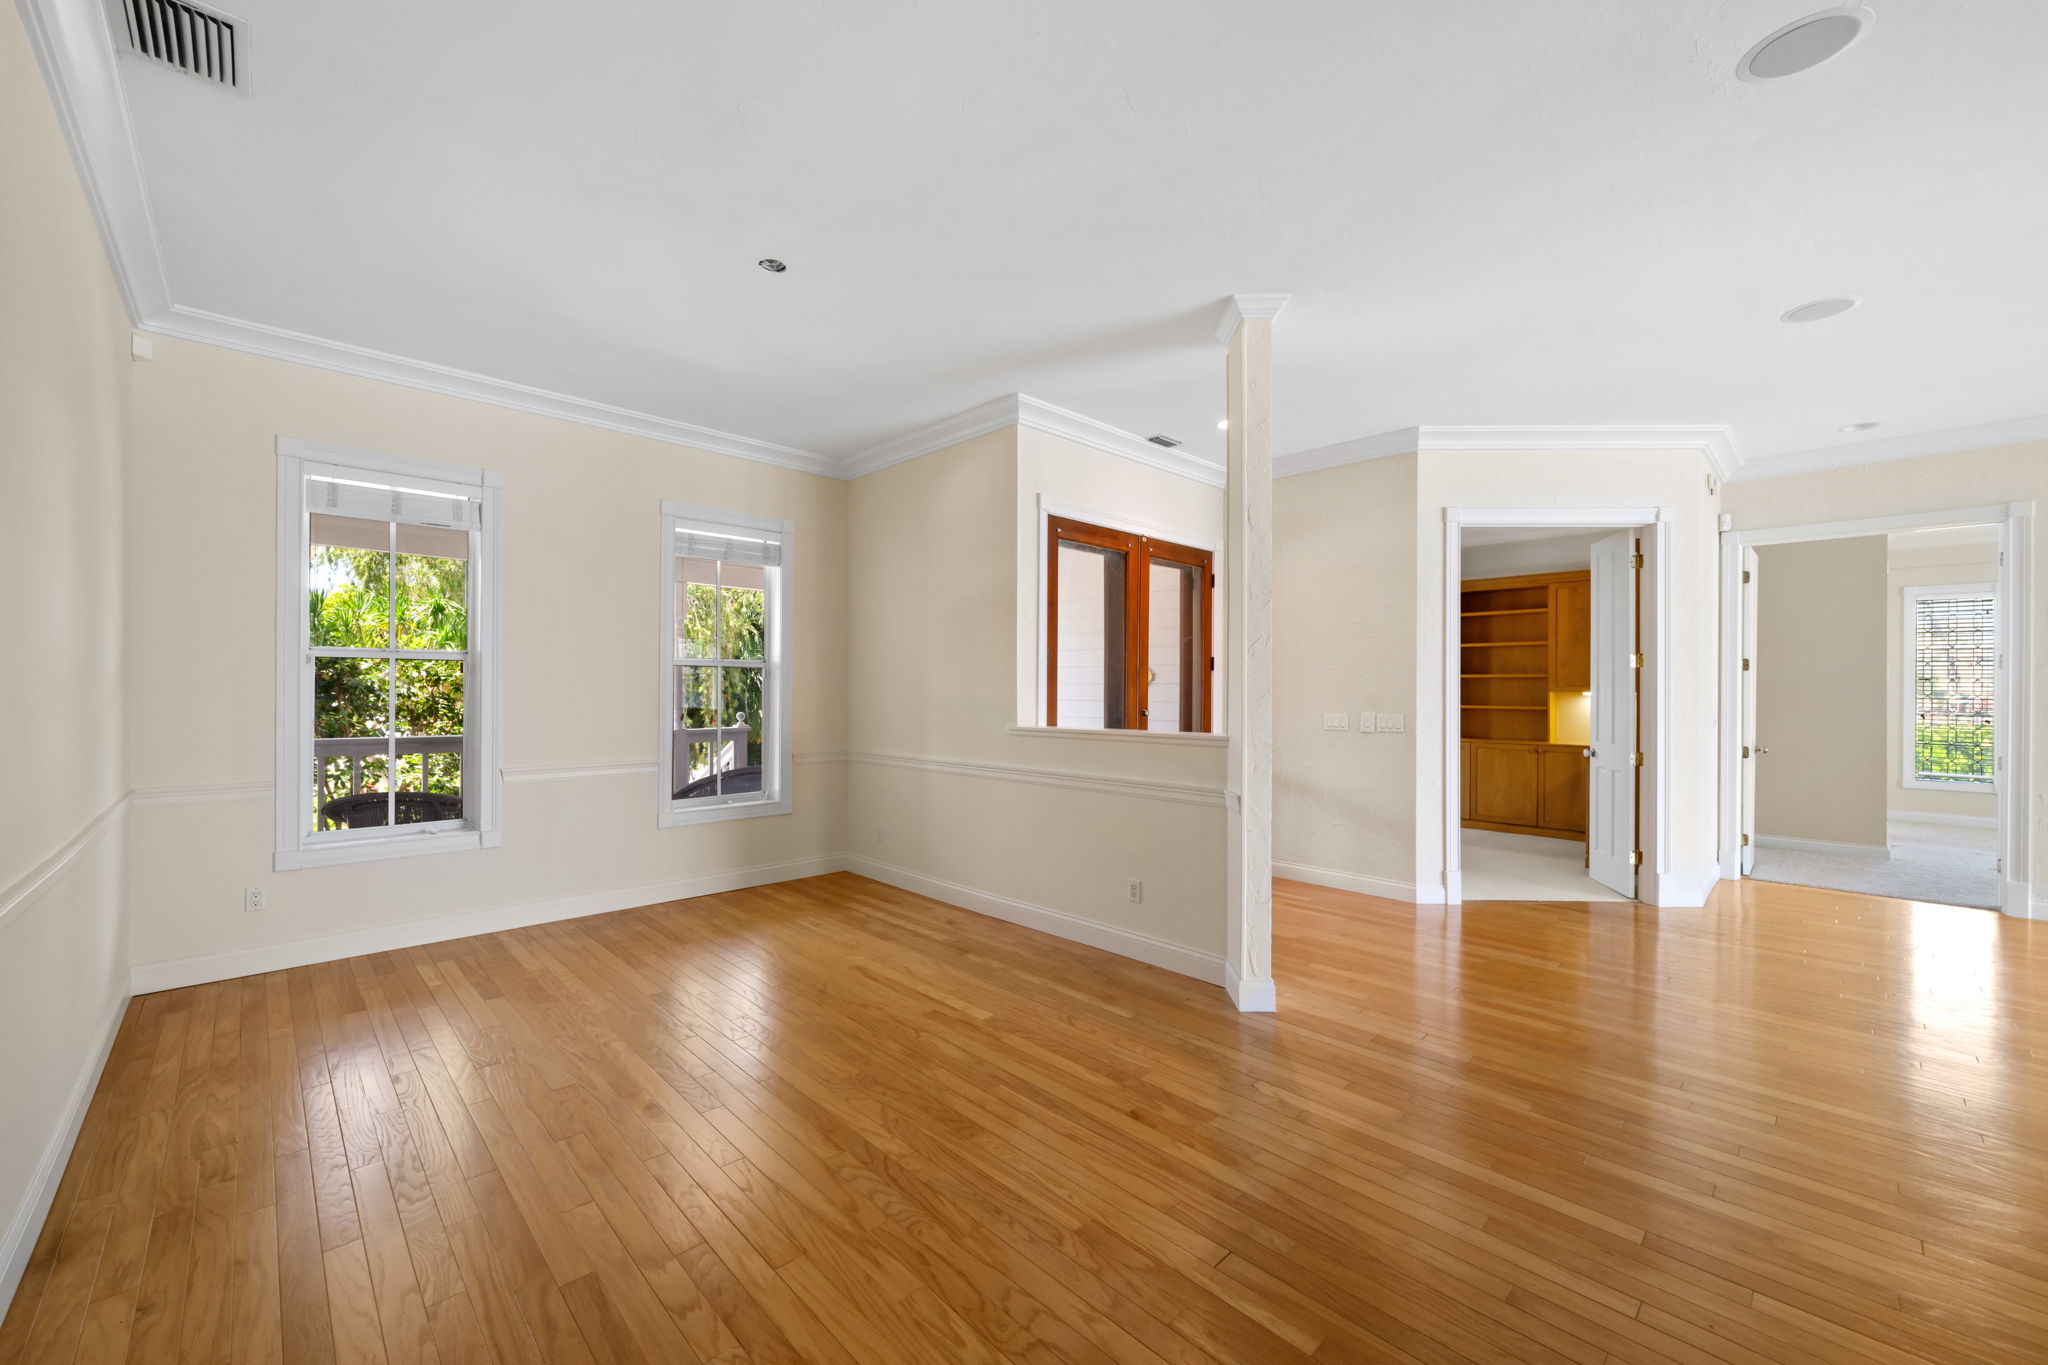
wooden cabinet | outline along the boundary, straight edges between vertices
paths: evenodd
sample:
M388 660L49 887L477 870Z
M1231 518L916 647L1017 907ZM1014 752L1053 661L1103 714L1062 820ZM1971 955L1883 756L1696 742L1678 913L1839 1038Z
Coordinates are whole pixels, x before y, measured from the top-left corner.
M1467 827L1576 840L1585 837L1589 767L1581 746L1478 739L1462 742L1461 817Z
M1557 692L1581 692L1591 688L1590 587L1589 577L1552 583L1549 590L1549 690Z
M1462 586L1460 629L1463 822L1474 827L1571 839L1583 838L1586 825L1587 772L1581 744L1576 741L1584 731L1584 693L1591 688L1591 570L1574 571L1466 581Z
M1532 827L1539 822L1540 749L1530 746L1495 743L1469 745L1470 799L1469 818L1476 822Z

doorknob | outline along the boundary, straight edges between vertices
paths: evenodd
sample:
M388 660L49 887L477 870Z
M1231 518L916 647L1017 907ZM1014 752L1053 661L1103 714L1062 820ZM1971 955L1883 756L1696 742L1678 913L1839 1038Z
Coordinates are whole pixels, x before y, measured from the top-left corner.
M1582 756L1589 759L1594 756L1594 751L1591 747L1582 748Z
M1754 754L1761 755L1768 753L1769 749L1764 746L1758 745L1754 747Z

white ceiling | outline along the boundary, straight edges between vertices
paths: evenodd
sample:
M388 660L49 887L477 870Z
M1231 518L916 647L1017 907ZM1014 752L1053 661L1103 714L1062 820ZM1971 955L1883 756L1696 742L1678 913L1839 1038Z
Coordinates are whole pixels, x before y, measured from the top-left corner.
M838 457L1017 390L1139 434L1172 433L1198 458L1220 459L1221 353L1211 334L1228 293L1284 290L1276 390L1281 451L1298 452L1415 425L1727 424L1752 464L1772 455L2048 415L2048 179L2040 150L2048 123L2048 3L1886 3L1866 38L1819 70L1768 85L1738 82L1734 66L1749 44L1823 0L1388 0L1243 4L1233 0L798 3L623 0L569 5L231 0L253 27L253 92L245 100L137 59L119 63L172 299L191 308ZM1866 300L1849 315L1801 327L1776 321L1788 306L1839 292ZM1857 420L1884 424L1860 439L1836 431Z

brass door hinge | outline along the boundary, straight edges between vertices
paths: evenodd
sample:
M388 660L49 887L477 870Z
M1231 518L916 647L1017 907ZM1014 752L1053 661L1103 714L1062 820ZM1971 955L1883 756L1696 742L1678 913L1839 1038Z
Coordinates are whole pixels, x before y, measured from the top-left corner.
M1742 659L1741 669L1745 672L1750 671L1751 667L1751 660L1746 657Z
M1640 752L1635 752L1631 754L1631 765L1639 767L1644 765L1644 754Z
M1741 580L1742 584L1747 584L1751 582L1751 571L1745 569L1742 571Z
M1747 759L1751 757L1751 747L1744 744L1741 748L1741 757Z
M1639 570L1644 567L1644 556L1639 553L1631 557L1630 567Z
M1748 847L1750 844L1750 837L1746 832L1740 836L1740 843L1742 847Z
M1628 666L1632 668L1641 668L1645 666L1645 655L1639 652L1628 655Z
M1629 866L1640 866L1642 859L1642 855L1640 851L1630 851L1629 860Z

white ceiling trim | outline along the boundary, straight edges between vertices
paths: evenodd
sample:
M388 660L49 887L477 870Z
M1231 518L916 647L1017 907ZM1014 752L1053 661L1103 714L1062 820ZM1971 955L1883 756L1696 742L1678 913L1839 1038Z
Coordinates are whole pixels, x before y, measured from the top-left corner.
M1420 448L1421 429L1410 427L1334 444L1312 450L1276 457L1274 461L1274 478L1284 478L1357 463L1417 452Z
M1025 395L1018 395L1018 425L1047 433L1181 477L1215 487L1225 486L1226 469L1158 446L1137 435Z
M1284 293L1235 294L1227 300L1225 310L1216 332L1218 342L1228 345L1242 322L1248 319L1277 317L1292 296Z
M814 474L844 477L839 461L815 453L507 381L179 306L140 325L147 331L521 411Z
M1019 425L1022 394L1007 394L848 456L834 472L843 478L855 479L986 434Z
M1762 479L1941 454L1949 454L2048 439L2048 414L2023 419L1879 439L1760 458L1745 464L1736 478L1742 480Z
M57 0L19 0L19 11L106 249L131 323L158 316L171 308L169 283L125 95L121 86L107 12L103 4Z
M1012 427L1037 430L1165 472L1216 487L1224 486L1225 472L1221 467L1159 447L1142 437L1028 395L1011 393L851 455L832 471L842 478L857 478L950 447L982 435Z
M1704 457L1719 479L1727 480L1743 463L1731 430L1725 426L1422 426L1420 450L1507 451L1695 451Z

